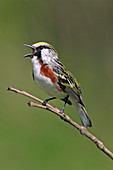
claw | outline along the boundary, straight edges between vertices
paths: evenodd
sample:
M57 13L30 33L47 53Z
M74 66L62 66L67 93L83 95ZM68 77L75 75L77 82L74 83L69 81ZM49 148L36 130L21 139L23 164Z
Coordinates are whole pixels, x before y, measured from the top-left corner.
M44 100L42 104L42 105L46 106L47 100Z

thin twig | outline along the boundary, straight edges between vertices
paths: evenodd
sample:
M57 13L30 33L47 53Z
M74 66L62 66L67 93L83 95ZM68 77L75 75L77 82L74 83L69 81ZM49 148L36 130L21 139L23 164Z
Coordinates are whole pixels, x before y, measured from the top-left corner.
M9 86L7 90L12 91L17 93L22 94L36 100L37 101L41 103L42 104L35 103L30 101L28 104L29 106L33 106L38 107L44 109L46 109L56 114L56 115L62 117L60 118L73 126L80 131L81 134L86 136L87 137L96 144L98 148L102 151L112 159L113 159L113 153L105 147L103 143L99 140L86 129L85 127L81 126L75 122L71 119L70 118L70 117L63 113L64 114L61 114L59 109L50 105L51 104L46 104L46 106L44 106L42 105L43 101L40 99L24 91L20 90L10 87Z

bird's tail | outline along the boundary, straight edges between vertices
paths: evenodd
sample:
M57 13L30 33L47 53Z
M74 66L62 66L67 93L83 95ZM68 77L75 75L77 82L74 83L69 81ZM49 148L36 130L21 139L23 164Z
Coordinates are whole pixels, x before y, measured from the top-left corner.
M92 123L87 113L85 108L82 104L78 103L77 102L73 100L73 104L74 104L80 117L81 121L83 125L83 126L88 127L86 126L92 127Z

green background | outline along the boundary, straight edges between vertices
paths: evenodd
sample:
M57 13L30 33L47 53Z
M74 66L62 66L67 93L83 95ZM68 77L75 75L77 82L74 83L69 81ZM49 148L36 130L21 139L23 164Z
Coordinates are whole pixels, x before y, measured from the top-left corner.
M95 135L113 152L113 1L111 0L25 0L0 0L0 75L1 79L0 84L0 170L69 170L113 170L113 163L111 159L98 149L96 147L90 140L83 136L74 128L60 119L60 118L49 112L38 108L28 107L27 103L30 99L26 97L7 91L7 87L10 86L26 91L42 99L46 99L48 96L38 88L32 78L32 65L29 59L22 57L31 51L22 44L27 43L32 44L41 41L46 41L53 45L59 53L59 59L76 77L80 82L85 105L93 123L93 127L88 130ZM67 105L65 111L72 119L81 124L79 117L74 108ZM54 101L49 102L59 108L62 108L63 102L59 100Z

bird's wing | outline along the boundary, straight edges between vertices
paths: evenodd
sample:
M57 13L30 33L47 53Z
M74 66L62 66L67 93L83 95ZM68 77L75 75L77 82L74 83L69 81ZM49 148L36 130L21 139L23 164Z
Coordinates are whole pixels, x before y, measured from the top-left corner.
M71 72L67 70L65 66L63 66L63 64L59 61L57 61L57 64L55 64L53 69L56 74L58 78L58 83L62 90L68 94L71 98L73 102L72 102L75 106L82 122L85 127L90 126L91 128L92 124L92 123L87 113L84 105L82 100L82 96L80 88L80 84L78 82L71 73Z
M64 66L58 59L53 68L53 70L56 74L58 78L58 83L62 90L69 94L69 96L73 98L79 103L83 105L81 92L80 87L80 85L77 80L71 73L71 72L67 70L65 66Z

